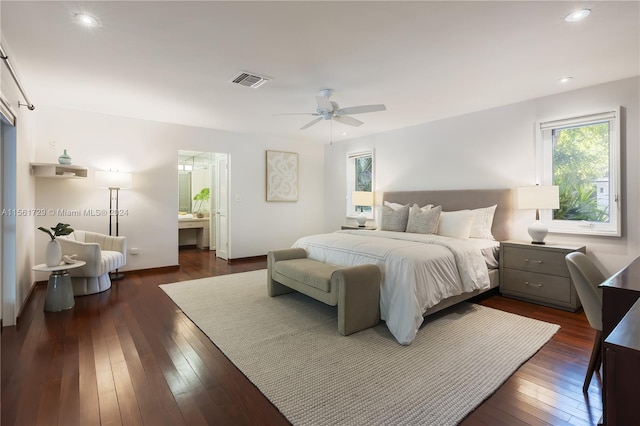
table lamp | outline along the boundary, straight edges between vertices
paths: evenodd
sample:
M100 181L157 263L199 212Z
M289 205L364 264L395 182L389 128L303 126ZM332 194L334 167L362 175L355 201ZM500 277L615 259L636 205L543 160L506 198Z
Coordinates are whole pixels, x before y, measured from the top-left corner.
M356 216L356 220L359 227L364 227L367 219L367 217L364 213L364 207L368 207L373 206L374 197L373 192L363 191L353 191L351 199L353 206L357 208L360 207L360 215Z
M548 228L544 223L540 221L539 209L559 209L559 186L545 186L537 185L533 186L521 187L517 188L517 209L536 209L536 219L528 228L528 232L532 239L532 244L545 244L544 239L548 233Z

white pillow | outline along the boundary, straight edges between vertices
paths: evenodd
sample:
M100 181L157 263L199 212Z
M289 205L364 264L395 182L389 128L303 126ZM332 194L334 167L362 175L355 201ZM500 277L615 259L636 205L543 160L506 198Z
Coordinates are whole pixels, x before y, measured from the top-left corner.
M489 207L483 208L473 209L474 218L472 224L469 236L471 238L479 238L483 239L494 240L491 230L495 212L497 205L494 205Z
M383 205L389 207L395 211L405 206L405 205L402 204L385 201Z
M397 203L385 201L384 205L389 207L393 209L393 210L397 210L405 206L405 205ZM424 212L434 207L434 205L432 204L428 204L423 207L419 208Z
M471 228L474 216L474 213L470 210L461 210L457 211L447 212L442 211L439 218L437 235L445 236L465 240L469 238Z

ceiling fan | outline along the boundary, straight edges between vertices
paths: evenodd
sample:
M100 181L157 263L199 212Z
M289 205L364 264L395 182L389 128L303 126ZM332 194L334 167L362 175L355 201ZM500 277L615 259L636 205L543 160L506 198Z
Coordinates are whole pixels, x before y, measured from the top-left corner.
M309 115L318 117L312 120L300 128L300 130L306 129L323 120L331 120L351 126L361 126L363 122L352 117L350 115L381 111L387 110L385 104L369 105L365 105L342 108L335 102L329 99L334 93L334 89L322 89L316 99L317 107L316 112L308 113L300 113L278 114L276 115Z

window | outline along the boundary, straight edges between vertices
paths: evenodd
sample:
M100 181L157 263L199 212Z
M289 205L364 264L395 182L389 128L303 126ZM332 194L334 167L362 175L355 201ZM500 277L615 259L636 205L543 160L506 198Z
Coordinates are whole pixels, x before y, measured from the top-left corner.
M367 152L352 153L348 154L347 159L347 216L352 217L357 216L362 212L370 219L374 218L373 213L374 211L373 206L356 206L352 205L352 192L356 191L369 192L373 192L374 176L373 151L365 151Z
M549 225L550 232L615 236L621 236L619 194L620 170L620 138L619 123L620 109L567 119L539 123L540 134L538 142L539 173L542 184L559 186L560 198L560 209L544 212L542 220Z

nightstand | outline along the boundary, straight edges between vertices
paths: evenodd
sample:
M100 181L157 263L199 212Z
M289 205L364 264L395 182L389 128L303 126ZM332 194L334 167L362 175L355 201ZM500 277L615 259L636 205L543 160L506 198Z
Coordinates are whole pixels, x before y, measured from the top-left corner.
M341 228L341 230L375 230L378 228L375 226L368 226L360 227L356 225L342 225Z
M586 247L555 244L535 245L527 242L511 241L501 242L500 251L500 292L505 296L575 312L581 305L567 267L565 257L569 253L576 251L586 253Z

